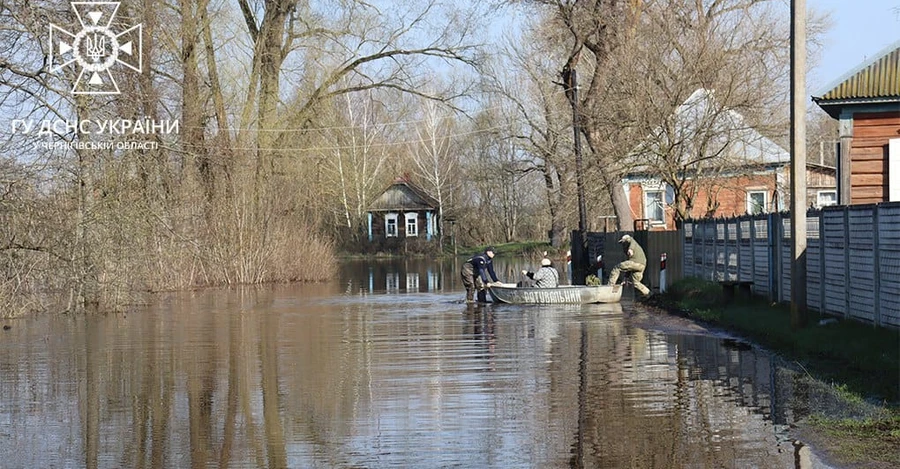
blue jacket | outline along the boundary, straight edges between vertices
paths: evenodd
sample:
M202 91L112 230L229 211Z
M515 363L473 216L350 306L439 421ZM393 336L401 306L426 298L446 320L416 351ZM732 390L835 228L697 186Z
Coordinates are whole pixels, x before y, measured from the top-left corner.
M497 282L498 280L493 267L492 260L486 253L482 253L474 256L466 261L472 265L477 275L479 275L484 283L488 283L488 273L493 280L493 282Z

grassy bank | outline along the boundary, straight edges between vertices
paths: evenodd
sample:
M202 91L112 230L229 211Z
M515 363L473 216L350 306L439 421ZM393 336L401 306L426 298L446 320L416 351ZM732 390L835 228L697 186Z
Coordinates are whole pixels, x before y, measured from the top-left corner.
M657 300L660 306L672 312L733 331L798 364L814 377L833 386L844 399L877 402L887 408L886 417L874 420L839 420L820 415L809 419L809 425L827 439L827 447L836 459L849 464L862 461L876 461L893 465L900 464L900 381L900 330L878 328L855 321L823 317L810 311L807 326L796 330L791 327L790 310L787 305L771 304L759 298L742 298L726 303L722 288L718 283L694 279L684 279L676 283Z

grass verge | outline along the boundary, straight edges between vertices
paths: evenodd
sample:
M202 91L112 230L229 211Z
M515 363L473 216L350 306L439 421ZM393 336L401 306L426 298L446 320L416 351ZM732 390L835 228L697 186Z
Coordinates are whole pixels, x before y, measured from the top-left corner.
M841 420L818 416L810 419L809 424L829 438L828 451L841 461L847 463L867 461L900 465L900 380L900 330L878 328L855 321L824 317L809 311L807 326L799 329L791 328L791 312L787 305L771 304L759 298L742 298L726 303L723 290L719 283L690 278L677 282L663 295L659 296L658 305L672 312L731 330L799 364L814 377L833 386L838 393L849 402L864 400L880 403L886 410L886 417L867 420Z

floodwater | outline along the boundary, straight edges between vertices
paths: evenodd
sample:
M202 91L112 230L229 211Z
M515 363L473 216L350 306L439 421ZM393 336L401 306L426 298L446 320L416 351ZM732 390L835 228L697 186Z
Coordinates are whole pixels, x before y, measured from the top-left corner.
M791 428L800 418L835 401L804 374L787 369L766 352L680 320L660 321L625 298L621 304L573 306L464 305L457 263L423 261L347 262L336 283L173 294L124 314L89 317L47 316L2 322L12 328L0 331L0 468L118 467L463 468L669 468L826 467L814 449L796 440ZM524 265L497 260L501 280L511 280Z

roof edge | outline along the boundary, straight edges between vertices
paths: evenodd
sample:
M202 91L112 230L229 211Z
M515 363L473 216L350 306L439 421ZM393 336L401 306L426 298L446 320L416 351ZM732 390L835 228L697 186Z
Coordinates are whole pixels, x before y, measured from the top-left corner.
M897 40L881 49L870 58L865 60L849 71L843 74L822 88L812 96L813 100L821 99L821 97L838 87L839 85L873 64L882 58L900 47L900 39Z

